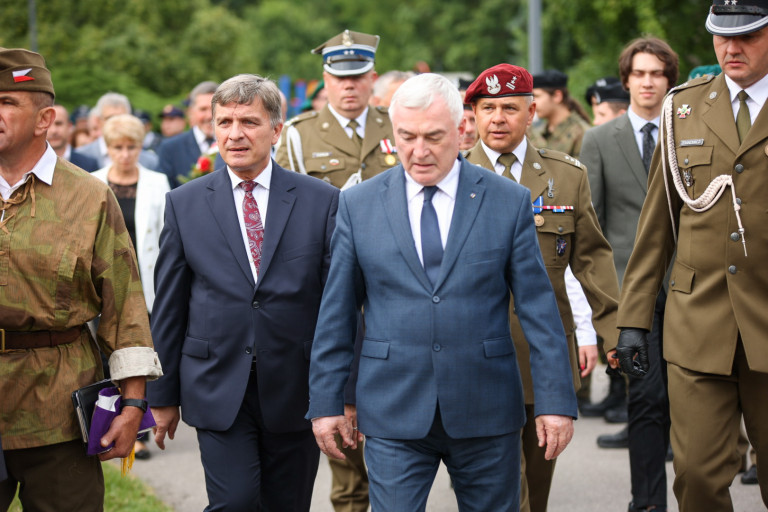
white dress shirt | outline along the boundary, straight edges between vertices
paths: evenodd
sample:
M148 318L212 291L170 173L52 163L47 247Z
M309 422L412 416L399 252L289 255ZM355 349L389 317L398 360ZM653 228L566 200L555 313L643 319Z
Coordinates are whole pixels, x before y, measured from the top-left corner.
M648 120L641 117L635 113L630 105L630 107L627 112L630 123L632 127L635 138L641 157L643 153L643 144L644 132L641 131L644 126L648 123L652 123L656 126L651 132L655 145L657 142L660 123L660 116L655 117L654 119Z
M524 137L522 141L512 152L516 156L516 160L512 165L510 171L511 174L518 183L520 183L522 172L522 164L525 159L525 155L527 151L527 137ZM491 163L494 165L494 170L500 177L505 169L505 165L498 161L498 160L501 155L502 154L490 148L481 140L481 145Z
M447 241L457 193L459 176L460 161L456 159L450 172L437 184L438 189L435 193L431 201L436 212L442 245L445 249ZM416 249L420 260L423 266L423 260L421 238L421 215L424 199L423 186L417 183L408 173L404 171L406 180L406 196L411 229Z
M258 278L258 274L256 270L251 252L243 214L243 203L245 196L245 190L238 185L244 181L240 178L227 166L227 170L232 185L233 197L244 245L250 264L250 268L256 284ZM263 227L266 233L266 224L268 203L272 169L272 160L270 159L266 167L255 179L256 185L252 191L252 193L257 203Z
M745 89L748 95L746 102L750 115L751 123L754 124L757 116L768 98L768 74L760 80ZM743 89L725 74L725 79L729 92L735 122L740 104L737 94Z
M342 126L348 137L352 138L352 128L348 125L351 120L336 112L329 102L328 106L331 113L337 120L341 126ZM362 113L355 119L358 124L356 131L362 141L364 140L365 134L365 127L368 110L367 106Z

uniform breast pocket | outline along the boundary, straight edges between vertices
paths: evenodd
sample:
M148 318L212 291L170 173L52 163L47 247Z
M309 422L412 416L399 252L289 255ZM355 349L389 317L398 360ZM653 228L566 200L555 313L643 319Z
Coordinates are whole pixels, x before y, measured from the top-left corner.
M342 179L341 176L347 174L346 169L347 162L344 157L332 155L320 158L310 158L305 161L305 166L308 174L327 182L336 185L336 182Z
M712 173L712 160L713 146L691 146L689 147L678 147L677 152L678 164L683 183L689 195L694 199L701 195L709 185L713 178Z
M569 213L554 213L542 212L541 216L544 218L544 223L537 227L539 242L545 265L556 267L565 267L569 262L572 249L572 240L575 229L575 221L573 215Z

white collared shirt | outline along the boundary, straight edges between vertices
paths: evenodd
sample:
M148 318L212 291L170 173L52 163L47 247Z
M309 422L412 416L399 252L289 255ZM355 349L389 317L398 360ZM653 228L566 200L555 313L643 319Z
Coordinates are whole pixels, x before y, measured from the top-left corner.
M437 215L443 249L446 246L458 188L460 160L456 159L449 173L437 184L438 189L431 200ZM415 245L419 258L423 265L421 238L421 215L424 199L423 186L418 183L404 170L406 181L406 196L410 225Z
M227 170L231 183L236 210L244 245L250 263L250 267L255 283L258 279L258 274L255 268L253 258L249 246L249 240L247 235L243 213L243 203L245 196L245 190L238 185L244 181L239 177L227 166ZM272 160L270 159L267 165L261 173L253 180L258 185L251 191L256 201L263 227L266 233L266 228L267 212L272 170Z
M206 140L207 137L198 126L192 126L192 132L195 138L195 140L200 150L201 154L206 154L210 151L212 144L210 146Z
M512 152L516 156L517 160L512 164L510 172L516 181L520 183L522 172L522 166L525 159L525 155L527 151L527 139L525 136L522 141ZM497 161L502 154L490 148L481 140L482 147L493 166L496 173L501 176L505 168L504 164Z
M343 128L348 137L352 138L352 128L347 125L351 120L337 113L329 103L328 106L329 110ZM368 111L368 107L366 107L362 113L355 119L358 124L356 131L362 141L365 137L365 129L366 119Z
M651 132L654 142L654 146L658 140L658 129L660 125L660 116L650 120L644 119L635 113L634 113L631 106L627 111L628 117L632 127L635 138L641 157L643 153L643 142L644 134L641 130L649 121L655 125L655 129Z
M1 174L0 177L0 194L4 200L8 200L11 196L18 188L22 187L27 180L30 174L34 174L38 180L50 185L52 184L54 171L57 160L57 156L50 144L46 143L46 149L42 156L31 170L25 173L17 183L13 184L9 184Z
M747 92L748 96L746 103L750 113L751 122L753 125L762 108L768 98L768 74L761 79L747 88L743 89ZM729 91L734 118L735 122L740 104L737 95L742 89L739 85L734 82L731 78L725 75L725 81Z

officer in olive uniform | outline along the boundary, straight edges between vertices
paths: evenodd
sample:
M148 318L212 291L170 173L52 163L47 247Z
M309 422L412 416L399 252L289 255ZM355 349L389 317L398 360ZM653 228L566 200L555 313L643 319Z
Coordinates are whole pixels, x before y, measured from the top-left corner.
M391 123L386 108L368 106L377 75L374 69L374 58L380 37L346 30L311 51L323 56L324 70L323 77L329 100L328 105L319 112L308 112L291 119L286 125L275 158L278 164L286 168L317 177L343 189L375 175L399 163L395 150Z
M322 55L324 66L324 84L328 97L328 104L319 112L305 112L287 122L276 151L275 159L280 166L322 179L343 190L396 165L399 161L395 149L391 122L386 107L368 107L377 75L374 69L374 62L379 36L346 30L311 51ZM342 449L347 460L329 459L332 472L331 502L337 511L366 512L369 506L367 473L363 459L363 450L360 444L357 449ZM354 376L344 390L348 414L355 414Z
M603 339L615 340L618 335L616 324L618 285L611 248L602 234L592 205L586 169L575 159L557 151L536 148L525 138L525 131L532 121L536 108L532 100L532 77L524 68L502 63L483 72L467 90L464 103L471 103L475 114L480 141L465 155L468 161L514 179L531 191L540 248L557 298L562 322L568 337L575 388L578 387L579 374L575 357L574 322L564 276L568 265L582 286L592 310L592 322ZM523 381L528 421L522 432L522 460L521 511L545 512L547 503L555 461L546 461L535 432L534 407L528 344L514 310L513 300L510 305L510 325Z
M768 0L714 0L705 25L713 35L714 49L724 73L716 77L706 76L692 80L671 91L663 105L658 146L650 168L648 191L640 216L634 249L625 271L618 320L621 330L617 350L622 370L641 377L649 367L646 336L668 264L672 262L666 306L664 329L675 475L674 491L681 511L733 511L729 488L741 465L737 444L742 412L749 438L757 452L757 473L763 501L768 507L768 470L760 462L768 459L768 343L765 338L768 332L768 238L765 230L768 207L768 110L765 106L768 86Z

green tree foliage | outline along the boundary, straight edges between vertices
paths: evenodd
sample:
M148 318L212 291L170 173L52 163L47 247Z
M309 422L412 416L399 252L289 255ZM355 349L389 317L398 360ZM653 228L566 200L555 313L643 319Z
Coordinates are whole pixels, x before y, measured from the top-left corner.
M39 51L44 55L53 74L59 101L69 107L84 103L92 105L103 92L117 91L128 95L136 106L156 114L165 102L181 100L195 84L203 80L220 81L238 73L259 73L276 79L285 74L295 79L317 79L322 75L321 59L309 51L345 28L381 35L376 70L412 69L418 61L426 61L433 71L466 71L474 73L503 61L527 66L527 2L519 0L441 0L380 0L372 3L349 0L171 0L36 0ZM622 47L635 36L653 35L666 39L681 56L681 81L694 66L715 62L710 36L703 27L708 3L695 0L543 0L542 24L545 68L558 68L570 74L570 88L579 99L583 90L597 77L617 74L617 57ZM4 23L0 46L28 47L27 1L0 0Z

